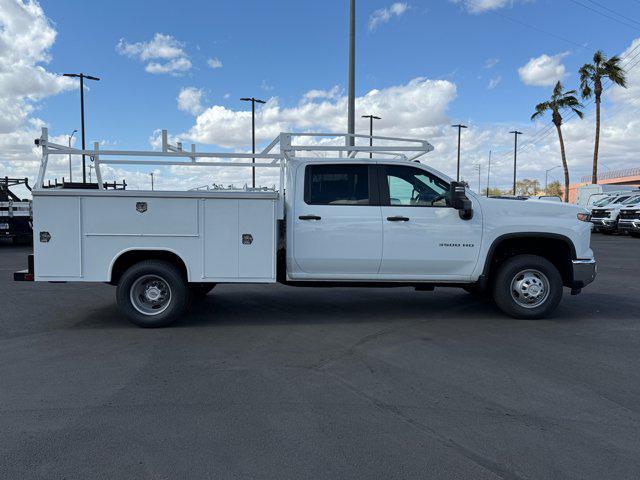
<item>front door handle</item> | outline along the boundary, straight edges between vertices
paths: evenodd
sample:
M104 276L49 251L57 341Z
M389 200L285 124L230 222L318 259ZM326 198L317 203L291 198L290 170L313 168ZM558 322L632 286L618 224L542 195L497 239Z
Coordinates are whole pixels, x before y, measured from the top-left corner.
M391 217L387 217L387 220L393 222L401 222L399 221L405 222L411 220L407 217L401 216L395 216Z
M321 220L321 217L316 215L303 215L298 217L301 220Z

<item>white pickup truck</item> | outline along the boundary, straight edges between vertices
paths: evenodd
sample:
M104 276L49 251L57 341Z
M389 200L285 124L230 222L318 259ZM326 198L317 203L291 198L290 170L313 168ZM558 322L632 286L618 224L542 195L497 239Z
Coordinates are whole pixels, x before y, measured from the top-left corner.
M502 311L516 318L534 319L546 317L558 306L566 286L575 294L595 279L596 264L590 245L589 213L579 207L555 202L482 198L435 169L416 160L434 148L426 141L343 134L282 134L261 153L253 154L195 152L169 145L164 134L161 152L103 151L94 143L94 149L81 151L49 142L46 128L36 142L44 153L33 197L35 248L27 270L15 273L15 280L61 282L106 282L117 286L116 300L124 313L139 327L167 326L183 314L193 296L206 294L218 283L282 283L293 286L414 287L418 290L431 290L436 286L461 287L474 293L491 295ZM280 175L280 189L271 191L121 191L102 189L101 164L134 164L276 168ZM42 189L49 155L69 155L89 154L94 164L98 182L94 189Z

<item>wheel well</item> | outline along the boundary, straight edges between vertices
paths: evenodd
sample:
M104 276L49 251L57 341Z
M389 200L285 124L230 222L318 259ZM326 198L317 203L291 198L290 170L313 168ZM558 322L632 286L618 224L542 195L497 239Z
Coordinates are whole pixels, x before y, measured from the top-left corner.
M176 254L170 251L160 250L130 250L120 255L116 260L113 265L111 273L111 284L116 285L126 270L135 264L147 260L160 260L168 262L179 268L185 279L188 278L187 268L182 259Z
M547 259L557 268L561 275L565 285L569 285L572 280L572 269L571 261L575 256L575 252L571 242L568 238L561 236L533 236L521 236L509 237L497 240L491 248L485 266L484 275L486 280L491 281L499 265L508 258L522 254L538 255Z

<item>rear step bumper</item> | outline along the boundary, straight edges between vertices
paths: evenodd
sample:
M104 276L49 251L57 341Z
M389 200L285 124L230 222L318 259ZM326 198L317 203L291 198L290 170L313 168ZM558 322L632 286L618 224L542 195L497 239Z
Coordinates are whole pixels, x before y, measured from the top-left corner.
M31 282L35 280L34 273L34 262L33 253L28 256L28 269L14 272L14 281L19 281L23 282L27 281Z

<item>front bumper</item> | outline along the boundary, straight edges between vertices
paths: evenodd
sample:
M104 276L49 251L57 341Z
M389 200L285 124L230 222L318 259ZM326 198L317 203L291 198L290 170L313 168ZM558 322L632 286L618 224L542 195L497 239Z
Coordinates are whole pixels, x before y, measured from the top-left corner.
M595 259L587 259L585 260L572 260L572 282L570 286L573 289L578 290L593 282L595 279L597 272L597 264Z
M618 225L618 229L622 231L627 231L640 232L640 219L633 219L629 220L625 219L620 219Z
M594 230L615 230L617 227L617 221L613 219L603 218L591 218L591 222L594 226Z

